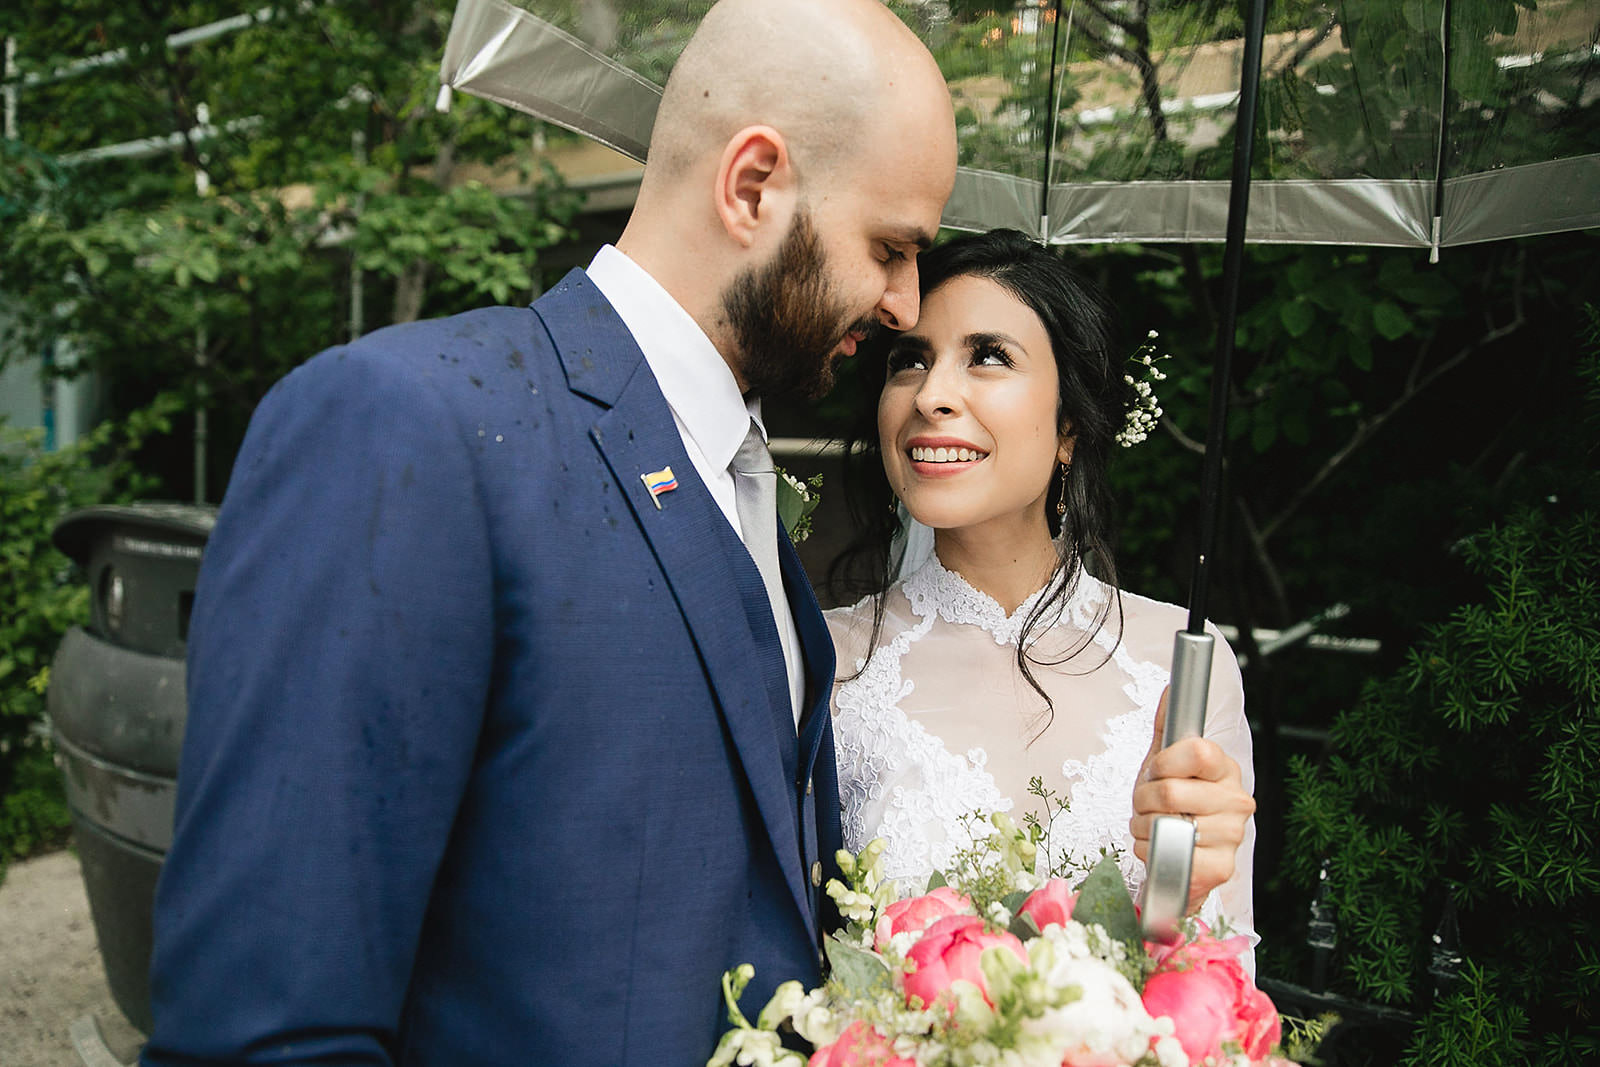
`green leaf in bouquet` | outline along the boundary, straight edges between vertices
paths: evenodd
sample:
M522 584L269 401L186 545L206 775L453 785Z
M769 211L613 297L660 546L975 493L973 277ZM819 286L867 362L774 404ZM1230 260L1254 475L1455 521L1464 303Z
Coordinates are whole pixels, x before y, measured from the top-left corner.
M1003 897L1000 903L1012 917L1008 925L1009 932L1024 941L1036 936L1040 933L1037 923L1029 916L1020 914L1020 910L1030 895L1029 891L1017 890Z
M877 955L855 947L831 935L825 943L825 947L833 977L841 983L849 995L855 998L865 999L890 986L891 976L887 964Z
M930 893L937 888L944 887L948 885L945 875L940 871L935 870L930 876L925 892Z
M1038 936L1041 932L1036 922L1031 915L1018 914L1013 911L1013 917L1009 925L1008 930L1012 935L1025 942Z
M1085 925L1101 925L1109 936L1128 945L1135 956L1142 950L1135 908L1116 860L1108 856L1100 861L1084 881L1073 909L1072 919Z

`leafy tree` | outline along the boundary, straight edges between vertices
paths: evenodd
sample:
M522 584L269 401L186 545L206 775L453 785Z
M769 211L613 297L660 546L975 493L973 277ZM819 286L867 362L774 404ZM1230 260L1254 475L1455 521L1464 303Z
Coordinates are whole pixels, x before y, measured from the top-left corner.
M184 47L168 43L173 33L237 15L237 5L214 0L168 5L76 1L9 5L0 18L0 32L18 42L20 139L0 146L0 285L21 307L19 334L3 351L33 351L46 337L70 338L82 366L105 376L114 408L130 409L160 390L178 389L192 407L211 409L215 459L210 482L220 484L249 412L268 385L305 357L356 332L486 302L520 299L539 287L539 252L565 237L577 202L531 154L537 124L499 106L462 98L447 116L434 111L438 61L452 5L436 0L376 4L358 0L268 4L248 27ZM110 143L171 136L179 150L132 158L95 156ZM72 62L124 49L129 62L62 77Z

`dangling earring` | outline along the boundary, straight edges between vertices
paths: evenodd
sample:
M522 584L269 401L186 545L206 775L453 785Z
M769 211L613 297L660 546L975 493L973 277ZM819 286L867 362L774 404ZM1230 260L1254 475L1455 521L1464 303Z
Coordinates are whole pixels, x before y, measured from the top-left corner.
M1071 467L1070 461L1061 463L1061 480L1060 493L1055 510L1058 517L1064 517L1068 508L1065 502L1067 477Z

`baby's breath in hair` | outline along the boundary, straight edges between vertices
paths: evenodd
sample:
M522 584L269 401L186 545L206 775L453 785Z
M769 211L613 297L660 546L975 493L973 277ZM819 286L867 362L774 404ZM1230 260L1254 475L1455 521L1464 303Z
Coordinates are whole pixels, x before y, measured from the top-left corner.
M1154 342L1159 336L1157 331L1150 330L1146 339L1129 358L1129 362L1135 365L1136 371L1124 375L1126 382L1133 388L1134 397L1127 412L1124 427L1114 438L1121 447L1131 447L1145 440L1163 413L1153 389L1153 382L1165 380L1167 376L1156 364L1169 358L1168 354L1157 354Z

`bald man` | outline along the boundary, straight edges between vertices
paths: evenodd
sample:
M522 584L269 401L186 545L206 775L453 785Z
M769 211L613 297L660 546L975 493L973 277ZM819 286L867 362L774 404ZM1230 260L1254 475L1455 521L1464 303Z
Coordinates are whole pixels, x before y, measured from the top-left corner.
M187 724L175 835L158 890L148 1067L206 1064L702 1065L725 1025L719 978L741 962L757 969L745 1005L755 1011L781 980L817 981L827 878L841 834L828 701L832 646L799 564L764 494L763 396L820 393L874 322L905 329L917 319L916 254L932 241L955 171L953 116L942 78L922 44L876 0L726 0L711 10L670 77L635 212L620 239L528 309L497 308L384 330L316 357L279 383L255 413L204 560L190 626Z

